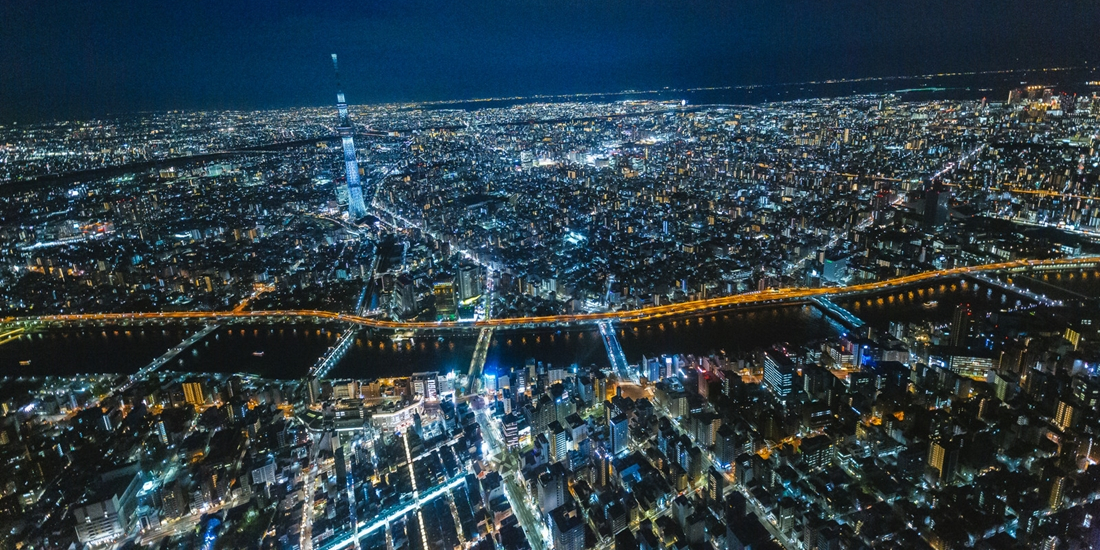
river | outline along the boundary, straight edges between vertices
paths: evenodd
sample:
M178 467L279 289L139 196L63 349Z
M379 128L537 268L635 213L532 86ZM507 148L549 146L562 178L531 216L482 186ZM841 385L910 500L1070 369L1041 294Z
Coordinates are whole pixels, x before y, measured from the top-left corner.
M803 345L839 334L842 329L813 306L795 304L724 310L705 315L616 327L624 353L630 362L662 353L707 354L722 352L735 354L782 343ZM59 328L25 335L0 346L0 373L6 376L66 376L101 372L133 373L196 330L196 328ZM300 378L335 341L342 326L335 324L224 326L179 355L166 369L193 372L246 372L273 378ZM388 332L363 330L329 376L333 378L370 378L407 375L417 371L467 372L476 343L476 334L430 336L394 341ZM979 314L1015 306L1018 298L988 287L975 290L974 283L953 279L852 299L837 298L833 300L876 329L886 329L891 322L949 322L959 304L967 304ZM518 366L530 359L556 365L610 365L603 344L595 327L554 330L499 330L493 333L485 368ZM1100 296L1100 273L1039 275L1035 282L1018 278L1016 282L1058 298L1073 293Z

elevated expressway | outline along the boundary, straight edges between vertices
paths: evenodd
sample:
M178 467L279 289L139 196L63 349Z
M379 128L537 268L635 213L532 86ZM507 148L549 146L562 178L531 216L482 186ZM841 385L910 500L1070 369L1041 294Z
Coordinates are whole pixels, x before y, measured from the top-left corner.
M71 314L19 317L11 317L0 320L0 327L3 331L44 326L158 324L173 324L182 321L209 323L339 322L356 324L367 328L423 332L478 331L482 329L558 328L612 322L628 323L704 313L726 307L808 302L815 298L833 299L885 291L942 278L980 276L985 279L999 275L1029 274L1065 270L1100 269L1100 256L1049 260L1024 260L932 271L876 282L837 288L792 288L769 290L631 310L593 313L513 318L499 318L477 321L406 322L385 320L351 314L315 310L206 312L202 311Z

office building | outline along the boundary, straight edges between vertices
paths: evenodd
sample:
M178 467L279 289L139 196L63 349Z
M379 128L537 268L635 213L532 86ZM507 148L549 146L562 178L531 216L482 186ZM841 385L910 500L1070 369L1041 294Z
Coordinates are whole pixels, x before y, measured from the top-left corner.
M611 444L611 451L614 456L619 456L628 449L629 437L629 426L628 417L624 414L620 413L611 419L609 423Z
M422 397L423 399L433 401L439 399L439 380L438 373L434 372L418 372L411 375L411 382L414 395Z
M950 339L950 345L955 348L964 348L968 346L971 337L975 322L975 318L972 310L968 304L960 304L954 312L951 326Z
M460 268L458 272L458 300L463 301L472 299L481 295L484 284L484 279L481 267L474 265L468 265Z
M559 463L553 463L538 475L536 482L539 508L544 513L548 513L566 503L566 473L564 467Z
M584 523L580 513L575 506L562 506L555 509L549 514L550 518L552 537L555 550L581 550L585 549L584 540Z
M926 230L934 231L944 227L948 221L949 215L949 207L951 199L951 191L938 182L929 185L925 195L925 199L923 219L923 223Z
M202 384L198 382L187 382L182 384L182 388L184 393L184 399L186 403L197 406L201 406L205 404L205 398Z
M932 442L929 449L928 464L933 470L936 481L943 483L949 483L953 478L957 471L960 448L958 441L951 438L943 437L937 437Z
M772 394L782 401L786 400L791 394L793 390L794 379L797 373L796 367L787 355L777 349L768 349L764 355L764 380L767 387Z
M832 461L833 455L833 447L831 439L826 435L816 435L802 440L798 450L801 452L803 463L810 469L816 469L821 468L827 465Z
M82 544L97 545L119 539L129 533L134 521L134 514L137 504L137 495L143 484L143 478L136 464L101 475L96 481L96 486L88 494L90 498L72 510L77 538Z
M436 316L438 320L451 321L455 319L457 312L457 308L455 298L454 285L450 282L441 282L433 284L433 294L435 301Z

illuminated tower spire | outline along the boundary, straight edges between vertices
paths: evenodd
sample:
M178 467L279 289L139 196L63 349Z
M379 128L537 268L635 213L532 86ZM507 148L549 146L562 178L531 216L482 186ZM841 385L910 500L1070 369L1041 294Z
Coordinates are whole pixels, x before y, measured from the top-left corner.
M336 53L332 55L337 83L337 103L339 118L337 129L341 138L344 154L346 173L346 182L348 194L348 202L349 216L353 219L363 218L367 213L364 201L364 193L361 185L355 147L353 138L354 130L348 118L348 108L341 87Z

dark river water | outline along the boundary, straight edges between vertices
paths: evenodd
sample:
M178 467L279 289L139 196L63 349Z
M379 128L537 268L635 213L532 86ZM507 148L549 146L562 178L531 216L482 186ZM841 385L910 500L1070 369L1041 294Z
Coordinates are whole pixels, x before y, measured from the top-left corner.
M782 343L799 344L838 335L841 329L814 307L807 305L789 305L791 306L737 309L700 316L670 320L644 325L618 327L620 343L629 362L637 362L643 355L650 356L666 353L705 355L721 352L732 354Z
M324 352L335 343L341 328L337 325L269 325L247 326L234 325L222 327L180 354L164 367L177 371L226 373L247 372L274 378L295 378L303 376Z
M486 369L490 371L493 366L505 367L522 365L529 359L557 366L567 367L572 364L585 365L594 364L603 367L611 365L597 329L588 330L534 331L515 332L501 331L495 332L486 361Z
M418 337L408 340L394 341L387 332L363 331L349 349L344 357L328 375L332 378L355 378L366 379L389 376L402 376L421 371L462 372L468 370L477 340L477 335L438 337L434 336Z
M960 280L938 282L930 287L926 286L903 289L895 292L863 296L858 299L835 298L834 302L848 310L874 328L885 329L892 322L914 323L924 321L938 323L950 321L959 305L969 305L973 310L985 312L1015 307L1020 297L1007 295L998 289L974 289L970 282L964 289Z
M719 311L707 315L616 327L624 353L630 362L662 353L700 354L745 352L779 343L805 344L839 334L844 329L810 305L782 305ZM121 328L53 329L24 336L0 345L0 376L36 376L110 372L133 373L198 329L194 328ZM342 325L298 325L224 326L179 355L165 368L191 372L246 372L274 378L300 378L335 341ZM395 342L387 332L364 330L328 376L332 378L370 378L407 375L417 371L466 372L476 346L476 334L419 337ZM851 299L833 299L874 328L886 329L890 322L949 322L957 306L966 304L979 313L1015 307L1019 298L994 288L975 289L973 282L944 280L931 284ZM518 366L530 359L559 366L610 364L598 332L594 329L497 331L491 341L485 368ZM1100 273L1015 278L1014 283L1056 297L1075 295L1100 296Z
M160 327L143 329L134 327L120 328L81 328L52 330L25 335L0 345L0 376L66 376L83 373L130 373L136 371L180 342L194 331L182 327L168 328Z
M1081 271L1083 272L1050 273L1013 277L1012 283L1037 293L1043 294L1055 299L1075 299L1083 296L1090 297L1100 296L1100 272L1092 271Z

